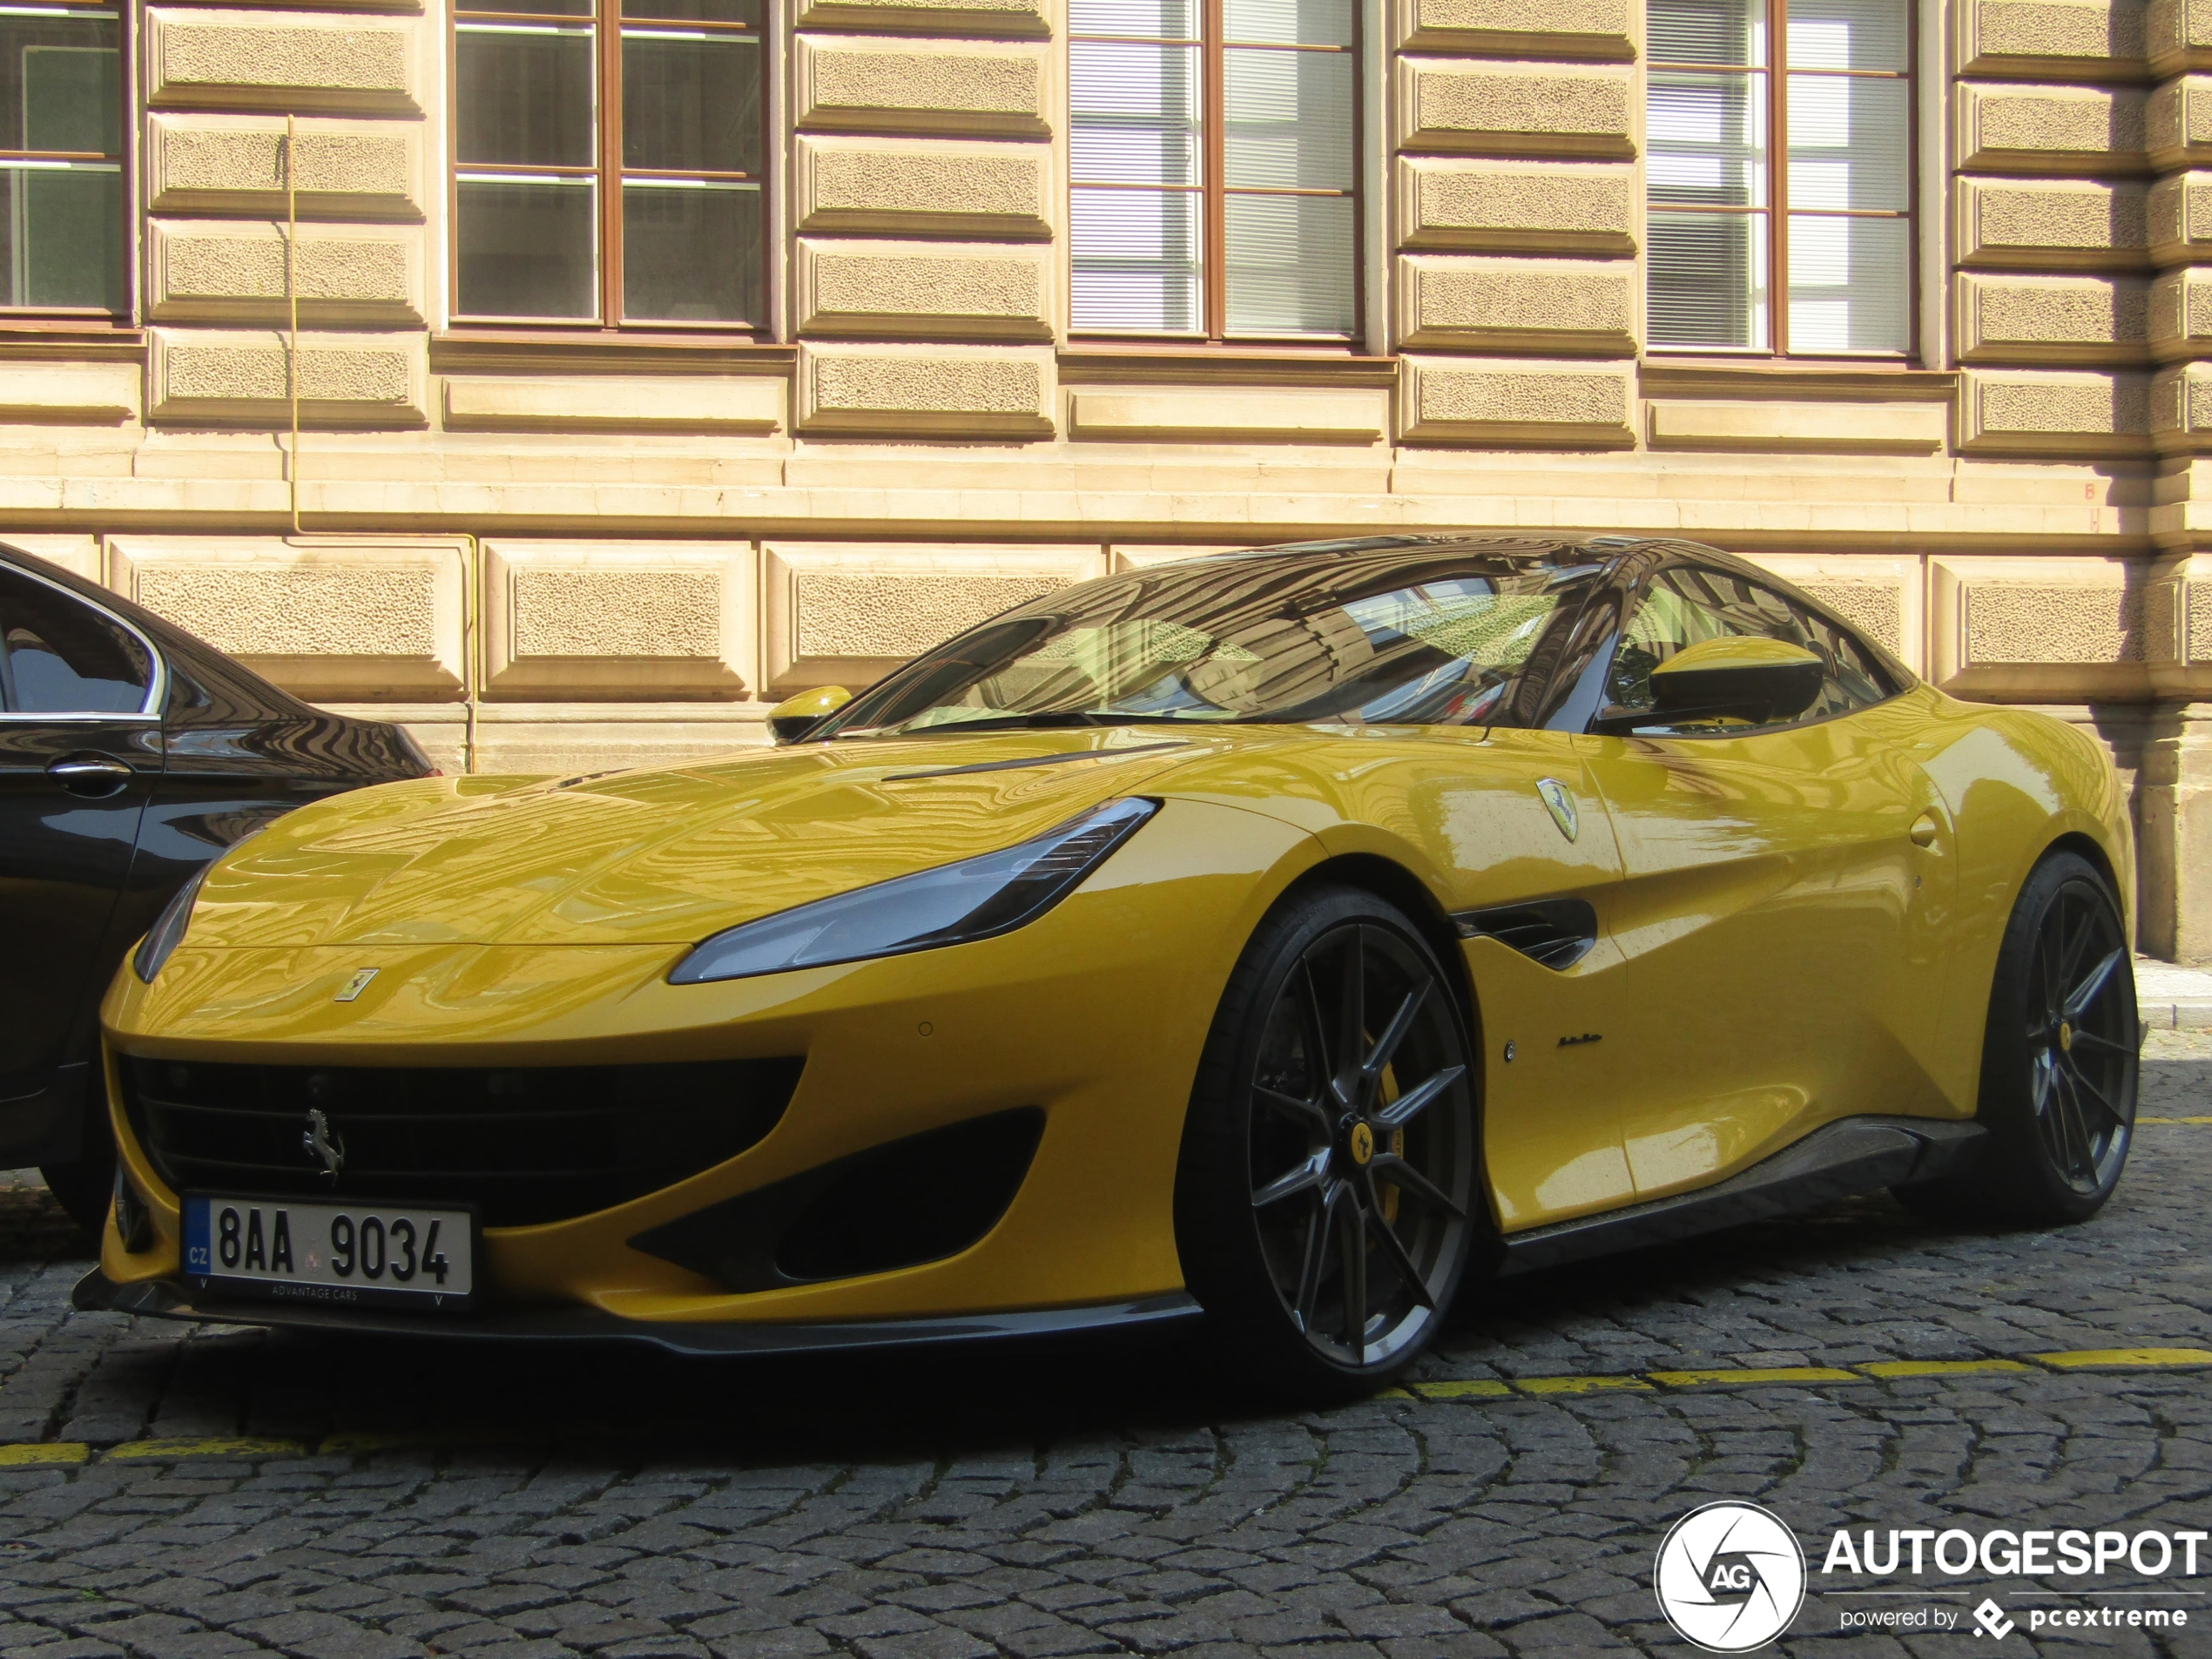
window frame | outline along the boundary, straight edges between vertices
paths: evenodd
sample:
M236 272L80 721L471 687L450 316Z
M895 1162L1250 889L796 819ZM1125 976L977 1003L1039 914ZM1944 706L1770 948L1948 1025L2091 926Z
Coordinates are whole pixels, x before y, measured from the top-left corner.
M1336 354L1360 351L1367 335L1367 0L1351 0L1350 44L1342 47L1266 43L1246 48L1345 55L1350 58L1352 94L1347 117L1351 138L1351 187L1344 192L1280 187L1229 186L1226 179L1226 0L1192 0L1199 13L1200 87L1198 183L1191 187L1084 181L1075 177L1072 112L1069 125L1066 177L1069 341L1082 346L1119 341L1174 345L1207 352L1258 348ZM1074 194L1078 189L1125 189L1165 193L1178 189L1198 197L1201 328L1184 332L1079 327L1074 320ZM1352 286L1352 325L1343 334L1231 334L1227 333L1227 201L1232 196L1312 196L1345 199L1351 204ZM1069 22L1067 33L1070 55L1078 44L1094 41L1180 45L1190 43L1165 37L1080 33Z
M51 0L53 11L105 12L112 17L117 31L117 149L113 155L0 147L0 166L55 162L113 162L119 183L119 307L69 307L0 304L0 334L53 327L123 332L136 330L138 297L139 214L135 211L138 157L136 49L140 8L123 0Z
M1757 725L1699 731L1655 725L1632 734L1635 741L1697 741L1731 740L1794 732L1864 714L1895 701L1913 688L1914 678L1856 628L1770 573L1732 569L1729 565L1680 556L1655 563L1627 585L1620 618L1603 650L1598 671L1601 681L1609 680L1612 664L1639 610L1655 585L1669 572L1685 570L1740 582L1766 590L1787 606L1824 624L1850 641L1887 684L1884 695L1871 702L1825 713ZM1589 735L1587 722L1581 732Z
M589 16L527 10L529 0L494 0L479 9L458 0L448 9L446 28L448 145L446 160L447 229L447 325L465 331L557 331L566 335L710 334L756 342L774 341L779 288L774 280L781 244L773 201L778 170L774 98L779 35L770 15L776 0L758 0L759 19L749 25L675 18L623 18L621 0L591 0ZM624 182L629 179L707 178L750 182L758 186L760 207L759 319L748 322L672 319L630 319L623 316ZM597 196L593 221L596 317L570 317L466 312L460 306L459 185L467 172L587 178ZM643 32L705 30L755 42L759 55L759 172L755 176L705 170L627 169L623 163L623 34L625 27ZM590 168L535 164L465 163L459 158L461 81L458 59L460 35L469 23L543 29L563 26L592 30L593 158Z
M150 665L146 691L138 711L99 711L37 712L0 706L0 724L71 724L161 723L170 685L170 674L165 655L145 631L106 606L97 604L66 586L9 561L0 560L0 576L12 577L51 591L64 602L78 605L134 638L146 651Z
M1644 354L1654 355L1912 366L1919 363L1922 337L1921 85L1925 77L1920 37L1921 0L1904 0L1905 69L1898 71L1791 68L1788 53L1788 0L1762 0L1768 46L1766 65L1693 64L1648 57L1645 66L1645 113L1649 121L1650 76L1672 72L1763 76L1767 129L1767 206L1742 207L1662 202L1653 199L1647 178L1644 203L1647 222L1653 212L1710 213L1728 217L1765 219L1767 229L1768 347L1656 344L1649 340L1648 306ZM1907 238L1904 308L1907 321L1905 344L1898 351L1793 352L1790 347L1789 180L1788 82L1797 75L1902 81L1905 86L1906 205L1903 210L1804 209L1805 217L1903 219ZM1649 238L1646 234L1646 284L1649 290Z

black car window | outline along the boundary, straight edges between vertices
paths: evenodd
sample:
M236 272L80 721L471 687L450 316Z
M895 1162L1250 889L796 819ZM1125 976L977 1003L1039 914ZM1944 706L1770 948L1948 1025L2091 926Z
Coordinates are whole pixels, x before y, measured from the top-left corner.
M1681 565L1659 571L1639 598L1621 637L1608 673L1608 700L1622 710L1646 709L1654 705L1649 678L1653 671L1687 646L1713 638L1732 637L1768 637L1801 647L1821 658L1826 671L1820 695L1797 721L1807 723L1864 708L1893 695L1895 688L1868 651L1844 629L1774 591L1729 571Z
M12 713L66 715L140 712L145 705L154 670L146 645L129 631L72 597L11 570L0 570L0 706Z

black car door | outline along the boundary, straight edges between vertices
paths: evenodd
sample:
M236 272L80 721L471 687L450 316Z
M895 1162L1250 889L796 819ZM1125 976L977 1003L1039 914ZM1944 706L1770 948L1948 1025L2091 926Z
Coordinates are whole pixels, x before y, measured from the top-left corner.
M0 564L0 1166L74 1152L51 1144L57 1131L73 1133L98 988L91 982L103 963L118 897L130 873L143 812L163 765L160 658L141 632L57 584Z

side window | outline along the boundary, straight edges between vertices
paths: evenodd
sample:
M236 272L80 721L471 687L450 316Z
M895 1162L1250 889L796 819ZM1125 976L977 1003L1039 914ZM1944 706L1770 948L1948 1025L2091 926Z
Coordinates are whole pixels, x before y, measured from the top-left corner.
M139 712L145 701L154 667L145 647L131 633L71 597L10 572L0 572L0 706L12 713L64 715Z
M1886 677L1851 635L1773 591L1728 572L1681 566L1659 573L1635 606L1613 658L1607 687L1612 703L1627 709L1649 708L1654 703L1649 682L1652 671L1689 645L1718 637L1768 637L1797 645L1821 658L1827 670L1820 696L1800 718L1809 722L1865 708L1893 694Z

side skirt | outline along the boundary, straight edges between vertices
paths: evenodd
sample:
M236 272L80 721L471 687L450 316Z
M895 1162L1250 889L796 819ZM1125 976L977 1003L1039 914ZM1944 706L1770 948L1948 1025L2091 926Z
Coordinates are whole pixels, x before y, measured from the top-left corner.
M1526 1272L1591 1257L1670 1242L1754 1221L1767 1219L1941 1174L1975 1153L1987 1131L1972 1122L1864 1116L1830 1123L1750 1168L1716 1185L1506 1237L1501 1277Z

